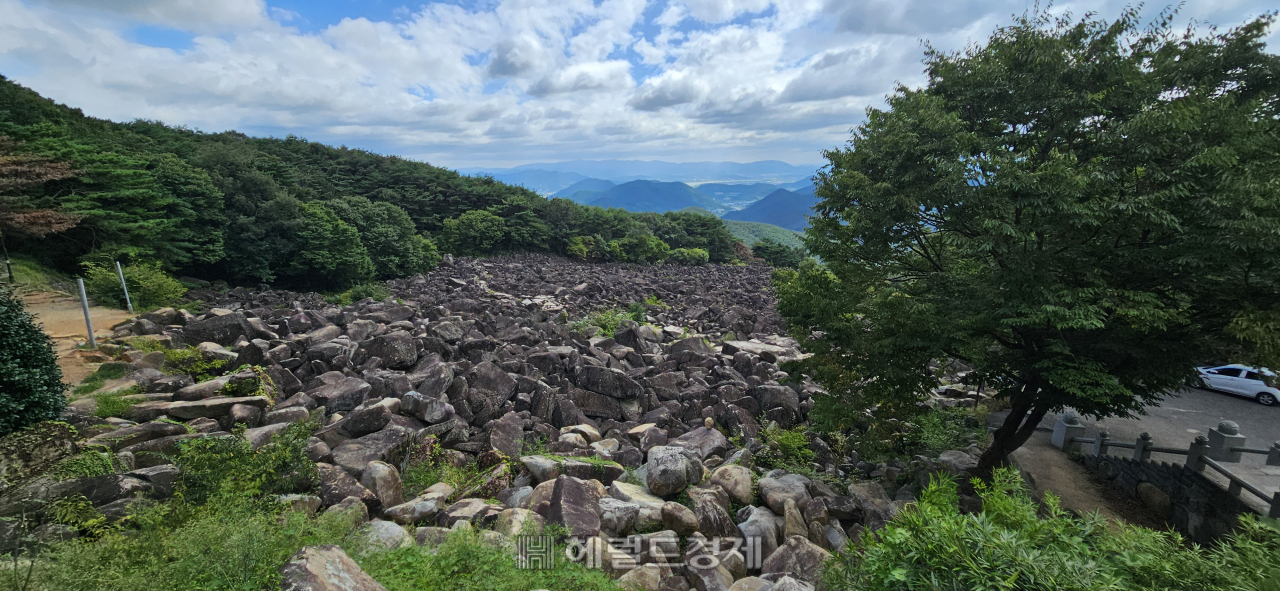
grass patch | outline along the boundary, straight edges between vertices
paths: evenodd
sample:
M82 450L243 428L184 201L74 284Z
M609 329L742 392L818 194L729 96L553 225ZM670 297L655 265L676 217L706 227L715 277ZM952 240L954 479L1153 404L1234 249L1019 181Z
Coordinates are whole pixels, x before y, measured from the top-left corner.
M424 461L411 461L402 474L402 482L404 493L406 499L418 496L431 486L438 483L443 482L453 486L456 491L460 492L469 489L482 483L489 470L481 470L475 463L459 468L447 463L438 457L433 457Z
M75 281L68 276L42 265L30 256L19 254L11 254L10 260L15 280L22 291L59 291L67 293L73 293L77 290ZM0 268L0 277L7 281L7 274Z
M129 395L136 394L141 392L141 387L134 386L123 390L115 392L97 394L94 398L96 403L95 416L100 418L115 417L120 417L132 407L140 402L135 400L125 400L124 397Z
M161 371L173 375L190 375L197 383L209 380L222 374L227 361L223 360L211 360L205 359L202 353L193 346L180 349L164 349L166 361Z
M434 548L410 547L362 556L358 561L367 572L390 591L526 591L530 589L571 589L577 591L616 591L620 588L602 571L588 569L565 560L564 546L557 544L552 555L556 557L555 568L544 570L520 569L509 551L484 544L475 532L460 531L451 533L444 543Z
M130 373L130 368L127 363L109 362L103 364L92 374L88 376L75 388L73 392L75 396L82 396L100 389L107 381L112 380L119 379Z
M612 338L621 322L633 319L629 312L618 309L605 309L590 313L587 317L570 323L570 329L581 333L586 331L589 327L594 326L599 328L603 336Z

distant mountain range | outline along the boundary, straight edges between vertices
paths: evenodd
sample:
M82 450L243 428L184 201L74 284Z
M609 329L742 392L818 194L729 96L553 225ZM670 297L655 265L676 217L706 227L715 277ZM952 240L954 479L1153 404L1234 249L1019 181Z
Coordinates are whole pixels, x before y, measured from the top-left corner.
M636 180L616 185L598 193L598 197L586 204L608 208L613 207L635 212L659 212L676 211L690 207L700 207L714 212L718 210L723 211L725 207L711 198L680 182L663 182L647 180ZM580 195L584 191L576 191L574 195Z
M771 160L744 163L730 162L700 162L678 163L659 161L613 160L579 160L553 163L534 163L508 168L488 168L484 167L462 168L458 172L471 175L485 174L544 193L555 193L584 178L606 179L618 183L634 180L648 180L702 182L727 181L751 181L773 183L793 183L806 180L814 174L817 165L792 165L781 161ZM540 189L531 185L551 186L544 181L553 177L546 175L519 176L534 171L579 176L573 177L566 176L562 184L554 188Z
M590 178L576 182L571 185L552 194L551 197L556 198L566 198L579 203L586 204L598 198L601 193L615 186L614 182L602 179Z
M785 189L778 189L743 209L726 213L722 217L726 220L731 220L767 223L795 231L803 231L807 224L807 216L812 215L814 206L818 202L811 185L804 191L789 191Z

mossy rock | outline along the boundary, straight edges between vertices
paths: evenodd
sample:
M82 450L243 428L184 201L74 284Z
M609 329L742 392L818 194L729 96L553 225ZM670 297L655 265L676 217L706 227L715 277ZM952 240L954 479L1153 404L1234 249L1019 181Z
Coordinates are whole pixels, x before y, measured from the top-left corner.
M46 421L8 435L0 439L0 491L6 490L16 484L41 474L60 461L77 453L78 449L76 442L80 437L76 429L67 423L55 421Z

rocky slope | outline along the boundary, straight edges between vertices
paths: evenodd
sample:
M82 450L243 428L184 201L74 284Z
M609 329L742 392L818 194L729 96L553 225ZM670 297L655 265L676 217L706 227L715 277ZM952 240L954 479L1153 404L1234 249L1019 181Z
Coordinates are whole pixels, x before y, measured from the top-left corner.
M136 495L171 495L178 469L166 459L185 438L228 436L238 423L256 447L296 421L320 418L307 453L320 469L317 487L283 499L307 510L355 508L371 517L364 532L375 545L430 544L451 527L484 529L498 541L554 523L604 558L604 569L642 589L810 590L826 557L865 531L878 529L910 498L914 485L888 492L877 482L853 482L853 474L895 477L909 467L917 480L972 467L975 449L948 452L939 460L919 459L911 466L875 466L837 455L820 437L807 432L814 463L796 469L813 477L758 465L757 459L778 454L760 434L771 424L783 429L804 424L820 387L804 376L789 376L779 365L801 355L774 311L766 267L585 265L545 256L449 261L428 275L391 283L394 298L337 307L312 294L244 290L198 294L216 307L199 316L166 308L116 327L117 338L152 338L172 347L196 346L207 359L226 359L228 372L203 382L165 372L163 353L123 352L134 370L127 380L145 388L123 418L99 426L76 404L69 420L95 436L73 447L99 446L117 453L127 472L53 483L46 477L8 488L0 499L0 516L11 516L61 496L83 494L104 513L125 511ZM306 548L281 572L300 588L323 589L336 568L351 580L364 575L338 548ZM480 470L480 482L463 491L442 483L406 499L400 472L421 457ZM617 308L657 296L665 305L650 307L644 324L624 320L610 338L570 321L604 308ZM65 447L51 446L47 457L66 456Z

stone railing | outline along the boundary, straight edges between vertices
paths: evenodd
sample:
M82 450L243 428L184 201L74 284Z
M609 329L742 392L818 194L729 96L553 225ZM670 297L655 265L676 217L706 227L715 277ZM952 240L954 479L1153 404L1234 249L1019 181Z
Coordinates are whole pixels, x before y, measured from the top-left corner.
M1104 428L1093 437L1086 437L1086 428L1075 414L1068 412L1060 417L1053 428L1052 443L1061 450L1101 458L1108 456L1129 458L1136 462L1150 462L1151 454L1156 453L1185 456L1184 467L1203 476L1206 467L1218 473L1227 480L1227 493L1238 500L1245 491L1257 497L1269 510L1264 512L1253 510L1273 518L1280 518L1280 491L1269 494L1246 480L1230 469L1229 464L1239 464L1246 453L1266 456L1266 466L1280 466L1280 442L1275 442L1268 448L1255 448L1246 446L1246 437L1241 433L1238 425L1231 421L1223 421L1206 435L1197 436L1188 447L1179 448L1157 446L1148 433L1142 433L1133 443L1112 441Z

